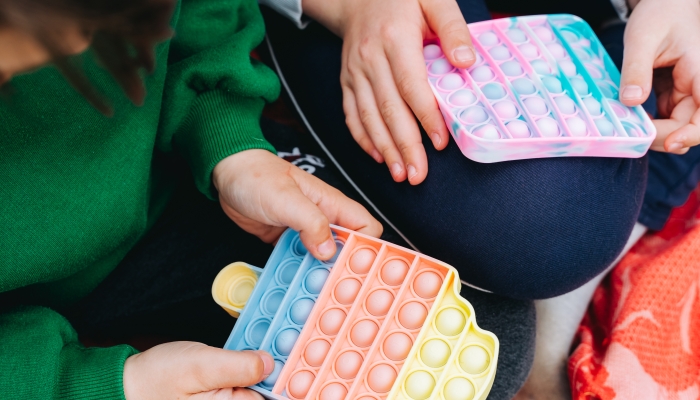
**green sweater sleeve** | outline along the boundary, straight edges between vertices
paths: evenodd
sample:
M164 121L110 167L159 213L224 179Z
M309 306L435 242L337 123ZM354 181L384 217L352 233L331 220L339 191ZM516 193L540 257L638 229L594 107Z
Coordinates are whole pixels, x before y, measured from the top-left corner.
M199 190L212 199L217 197L211 183L211 174L216 164L225 157L247 149L275 150L263 137L260 126L260 117L264 104L274 100L279 94L279 81L270 69L250 57L250 53L264 38L264 23L256 0L183 0L170 49L168 70L164 88L159 137L162 146L169 147L171 143L185 156L189 163Z
M124 362L131 355L136 353L135 349L126 345L104 348L86 348L79 344L76 333L66 319L50 309L39 307L21 307L0 315L0 395L1 399L124 399L122 378Z

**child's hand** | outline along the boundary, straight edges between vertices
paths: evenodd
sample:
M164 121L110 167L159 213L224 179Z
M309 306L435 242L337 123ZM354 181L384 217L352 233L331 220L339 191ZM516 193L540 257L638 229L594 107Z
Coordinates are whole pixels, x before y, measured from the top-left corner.
M634 9L630 17L625 33L625 44L622 73L620 99L623 103L631 106L643 103L648 97L652 89L652 74L654 88L657 94L659 116L664 119L653 120L658 132L652 149L680 154L687 152L690 147L700 144L700 2L696 0L640 0Z
M445 54L453 65L466 68L476 61L468 27L455 0L303 0L303 11L343 38L341 81L346 122L356 142L379 163L386 162L395 182L407 180L414 185L423 181L428 173L427 159L420 132L413 114L418 118L437 150L447 147L449 134L428 83L422 50L423 39L439 37Z
M318 259L325 260L330 258L335 254L336 248L329 226L329 222L373 236L380 237L383 227L365 208L314 176L264 150L247 150L228 157L220 162L214 169L213 180L218 191L222 208L237 225L267 242L275 241L287 226L299 231L302 242L312 255Z
M263 400L262 396L251 390L243 388L259 383L272 372L274 367L274 360L269 354L259 351L233 351L216 348L193 342L174 342L160 345L128 358L124 364L123 383L126 400L190 399L195 400L213 399L222 400Z

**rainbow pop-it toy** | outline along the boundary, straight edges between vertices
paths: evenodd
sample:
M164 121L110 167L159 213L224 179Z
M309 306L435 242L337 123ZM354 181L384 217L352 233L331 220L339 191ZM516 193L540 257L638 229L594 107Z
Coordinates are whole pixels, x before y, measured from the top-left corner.
M447 60L436 42L426 42L423 52L427 66L429 81L447 125L463 154L472 160L485 163L519 159L570 156L586 156L635 158L645 155L656 135L655 127L641 106L627 107L618 101L620 73L589 25L581 19L572 15L551 15L508 18L469 24L477 57L476 63L467 70L454 68Z
M495 335L478 327L472 306L458 294L461 284L456 270L444 263L395 245L332 225L338 248L336 256L328 262L321 262L307 253L296 232L289 230L282 235L263 270L241 263L231 264L219 273L212 287L213 297L221 306L238 319L224 347L233 350L265 350L274 356L275 367L271 376L252 388L270 399L281 400L383 400L387 399L424 400L428 399L459 400L484 399L488 395L495 376L500 343Z

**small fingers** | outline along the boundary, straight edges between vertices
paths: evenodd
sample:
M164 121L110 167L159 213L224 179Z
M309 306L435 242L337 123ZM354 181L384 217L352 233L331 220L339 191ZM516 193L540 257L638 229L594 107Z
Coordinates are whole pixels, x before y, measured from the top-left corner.
M653 122L657 130L657 136L652 147L653 150L662 151L679 154L687 152L689 148L700 144L700 112L692 97L686 97L674 108L670 119L664 119L654 120Z
M259 351L232 351L206 346L198 346L192 348L187 358L192 376L197 378L203 387L204 391L236 387L246 387L258 383L272 372L274 368L274 360L269 354Z
M442 49L451 64L460 68L466 68L472 65L476 61L476 57L469 29L461 11L456 1L452 0L422 0L422 6L428 25L432 31L436 33L439 38Z
M658 49L658 42L660 39L653 34L649 34L649 28L631 22L627 27L625 31L625 43L622 67L621 70L620 97L620 101L627 106L633 106L642 104L649 96L651 91L654 66Z
M370 137L365 130L360 119L357 107L357 102L352 88L348 85L343 85L343 106L346 117L346 124L350 132L354 139L366 153L370 155L377 163L383 163L384 159L375 146Z

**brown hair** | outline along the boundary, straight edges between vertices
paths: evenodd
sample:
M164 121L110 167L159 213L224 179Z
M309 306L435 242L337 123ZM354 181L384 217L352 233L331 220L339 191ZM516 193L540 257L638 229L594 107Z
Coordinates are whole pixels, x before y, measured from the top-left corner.
M172 33L169 24L176 0L0 0L0 25L9 25L29 32L44 46L51 56L54 64L62 73L73 87L84 96L98 110L107 115L113 113L109 103L92 85L81 69L75 57L67 57L62 51L60 39L56 34L56 24L65 19L76 20L92 39L91 47L100 64L113 75L128 97L136 104L141 104L145 95L145 89L139 71L143 68L150 72L154 69L154 48L157 43L170 37Z

